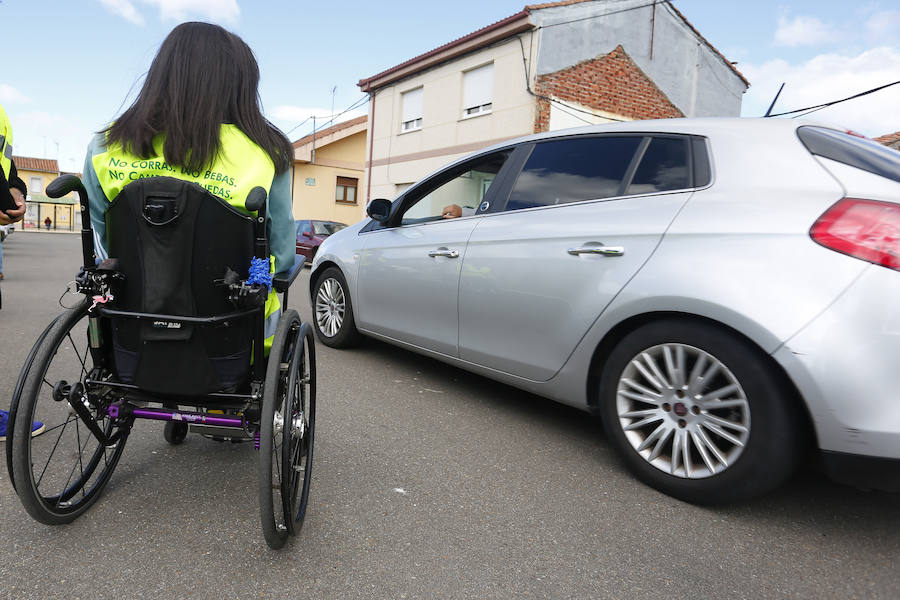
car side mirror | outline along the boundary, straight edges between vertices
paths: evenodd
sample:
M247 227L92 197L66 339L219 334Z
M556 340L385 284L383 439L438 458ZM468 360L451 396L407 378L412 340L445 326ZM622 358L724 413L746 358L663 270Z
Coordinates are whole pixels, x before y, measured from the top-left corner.
M303 236L311 239L313 236L312 232L308 231L302 231L301 233Z
M371 201L366 208L366 211L369 217L378 222L384 224L389 218L392 205L388 199L378 198Z

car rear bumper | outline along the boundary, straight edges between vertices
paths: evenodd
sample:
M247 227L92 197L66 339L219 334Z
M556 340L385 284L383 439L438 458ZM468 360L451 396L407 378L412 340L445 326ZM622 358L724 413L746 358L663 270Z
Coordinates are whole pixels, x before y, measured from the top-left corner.
M900 493L900 460L859 455L837 452L823 451L821 455L822 461L826 474L835 481L857 487Z
M830 306L774 353L804 398L810 413L821 450L842 454L900 460L900 393L897 386L897 375L900 370L900 303L900 273L883 267L872 265Z

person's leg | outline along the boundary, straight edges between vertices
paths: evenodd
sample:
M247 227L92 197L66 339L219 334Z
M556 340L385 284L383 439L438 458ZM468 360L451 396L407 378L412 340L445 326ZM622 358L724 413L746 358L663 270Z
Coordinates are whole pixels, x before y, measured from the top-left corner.
M9 413L5 410L0 410L0 442L5 441L9 429L11 429L12 425L9 421ZM45 425L39 421L34 421L32 424L32 436L38 435L44 431Z

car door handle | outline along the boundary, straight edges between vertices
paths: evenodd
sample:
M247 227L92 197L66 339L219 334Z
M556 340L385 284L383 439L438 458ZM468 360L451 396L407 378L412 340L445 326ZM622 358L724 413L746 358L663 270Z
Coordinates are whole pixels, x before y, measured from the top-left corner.
M624 255L624 247L618 246L609 246L597 245L595 246L585 246L574 248L570 248L567 250L568 254L577 256L583 254L597 254L605 256L620 256Z
M439 256L451 258L458 258L460 253L456 250L451 250L445 247L442 247L435 250L429 251L428 254L429 257L437 257Z

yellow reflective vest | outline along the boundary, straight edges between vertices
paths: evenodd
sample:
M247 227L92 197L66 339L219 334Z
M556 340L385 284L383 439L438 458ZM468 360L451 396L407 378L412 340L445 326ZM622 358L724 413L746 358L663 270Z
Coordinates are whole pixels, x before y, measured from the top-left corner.
M12 152L13 151L12 142L13 137L11 124L1 105L0 108L0 167L4 176L9 179L11 170Z

